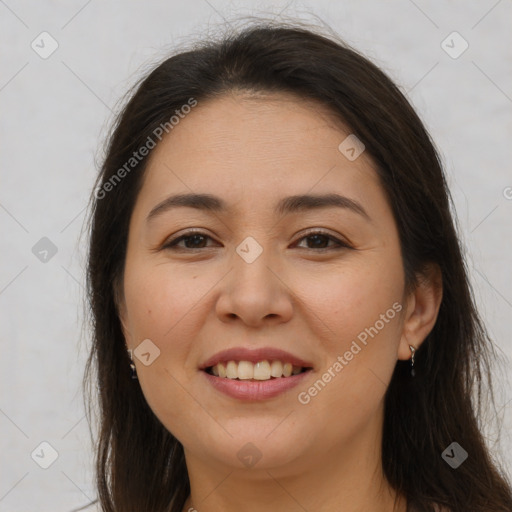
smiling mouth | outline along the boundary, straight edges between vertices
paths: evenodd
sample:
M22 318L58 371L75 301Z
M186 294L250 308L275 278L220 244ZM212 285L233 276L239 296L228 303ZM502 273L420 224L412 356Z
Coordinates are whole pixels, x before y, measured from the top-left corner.
M220 362L213 366L207 367L204 371L210 375L221 378L234 380L255 381L265 381L286 378L306 372L313 368L308 367L296 366L289 362L283 362L279 360L264 360L254 363L247 361L237 361L232 360L224 362Z

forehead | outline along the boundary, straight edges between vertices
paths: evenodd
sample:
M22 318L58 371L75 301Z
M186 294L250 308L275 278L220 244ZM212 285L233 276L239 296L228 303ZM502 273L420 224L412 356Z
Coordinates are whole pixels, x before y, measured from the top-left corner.
M322 104L281 93L250 95L230 92L222 97L201 102L174 127L153 150L150 156L141 193L143 199L149 196L155 201L164 197L171 191L194 192L208 192L225 198L229 202L259 203L272 201L284 195L332 192L334 187L345 194L361 195L361 190L378 187L377 178L371 159L364 153L354 161L349 161L337 148L350 133L349 129Z

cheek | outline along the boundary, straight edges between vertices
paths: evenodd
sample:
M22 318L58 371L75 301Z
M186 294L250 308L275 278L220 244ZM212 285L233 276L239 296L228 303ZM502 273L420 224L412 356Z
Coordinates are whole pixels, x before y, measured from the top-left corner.
M134 263L125 267L125 295L130 332L130 347L134 349L144 340L149 339L157 348L158 356L148 365L136 360L138 381L149 406L167 429L179 438L186 437L186 427L192 425L202 412L187 391L189 380L197 370L188 364L189 355L193 345L192 341L200 337L201 324L198 320L195 306L200 307L201 301L213 284L199 278L193 279L199 273L189 274L177 271L165 265L153 266Z
M398 322L397 305L393 309L393 304L400 302L403 291L403 274L399 255L389 255L384 262L383 255L375 254L373 258L365 258L337 272L333 272L326 276L321 286L317 286L315 293L309 294L316 303L315 307L327 325L331 327L334 335L339 335L339 339L346 341L378 322L378 328L382 331L381 315L386 315L384 322L387 330L393 330L396 335ZM387 328L392 325L392 329Z
M302 328L317 350L322 367L318 371L317 380L294 392L291 403L298 414L297 427L290 427L289 437L299 439L306 445L322 432L317 442L326 449L341 438L349 438L362 430L379 409L395 364L399 332L399 314L393 306L400 299L403 285L399 254L385 255L376 251L365 256L330 268L311 265L299 268L291 265L283 269L280 275L290 288L283 286L280 292L295 302L294 316L290 318L289 332L299 332ZM131 328L134 336L132 348L143 339L149 338L160 348L161 354L150 367L137 363L140 386L150 407L163 424L186 446L214 443L226 433L218 426L227 424L231 414L205 407L201 389L194 387L196 370L193 364L199 355L194 352L194 341L207 342L210 328L219 333L227 330L215 315L216 302L225 290L220 279L228 269L211 264L204 267L138 264L127 265L125 275L125 294ZM240 430L235 422L232 426L234 432L243 431L251 426L240 421ZM225 442L226 452L232 452L229 438ZM307 405L298 400L300 392L302 400L309 397ZM211 415L219 418L219 423L210 420ZM323 382L322 377L331 368L330 372Z
M211 286L201 280L196 280L184 273L165 265L151 266L134 265L131 267L127 266L125 274L125 293L128 317L134 344L140 339L150 338L164 347L171 340L179 345L179 340L175 338L174 333L180 330L187 322L187 317L193 316L193 307L204 297Z
M375 253L375 258L367 258L363 261L331 276L323 298L318 300L315 309L329 329L328 336L325 340L323 365L318 377L322 379L323 372L328 372L323 381L329 381L324 392L322 382L316 387L322 390L323 399L317 401L334 406L333 412L342 403L344 409L363 408L374 409L382 398L390 379L396 363L401 331L400 318L404 306L401 302L403 290L403 273L399 253L386 255Z
M368 251L368 253L332 266L318 264L297 267L292 265L282 271L284 283L289 283L290 290L285 285L280 293L288 296L288 300L295 301L295 317L291 319L292 324L304 324L310 335L320 343L328 342L334 351L344 350L364 330L372 327L401 296L403 281L400 256L398 252ZM212 264L200 268L196 265L177 265L167 264L151 265L146 261L127 262L124 281L131 349L143 340L149 338L162 350L180 356L182 364L186 361L193 339L200 339L205 322L216 322L211 316L222 289L219 278L226 270ZM398 321L387 323L379 335L390 334L393 328L396 336Z

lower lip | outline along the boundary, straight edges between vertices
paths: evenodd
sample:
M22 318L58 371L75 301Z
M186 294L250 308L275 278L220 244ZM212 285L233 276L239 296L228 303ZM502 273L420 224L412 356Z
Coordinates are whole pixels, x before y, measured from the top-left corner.
M291 389L296 386L309 376L311 369L305 372L287 377L275 378L266 381L244 380L240 380L218 377L210 374L205 371L202 372L214 388L223 393L231 397L242 400L263 400L275 397Z

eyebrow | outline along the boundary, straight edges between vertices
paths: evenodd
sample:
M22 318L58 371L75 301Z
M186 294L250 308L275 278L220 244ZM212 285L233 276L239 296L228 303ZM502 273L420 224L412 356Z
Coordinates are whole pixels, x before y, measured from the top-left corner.
M319 195L296 195L287 197L279 200L274 209L275 213L280 216L291 213L330 207L336 207L350 210L360 215L371 222L371 218L360 203L347 197L334 193ZM194 193L180 194L170 196L155 206L147 216L146 223L160 215L172 209L180 207L187 207L205 211L217 212L228 211L227 203L222 199L211 194Z

